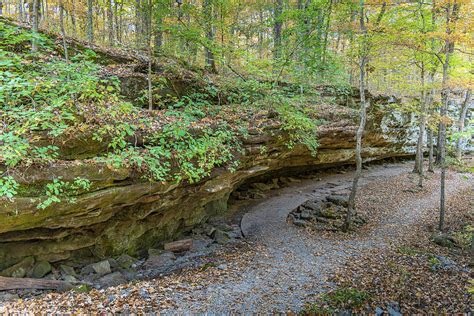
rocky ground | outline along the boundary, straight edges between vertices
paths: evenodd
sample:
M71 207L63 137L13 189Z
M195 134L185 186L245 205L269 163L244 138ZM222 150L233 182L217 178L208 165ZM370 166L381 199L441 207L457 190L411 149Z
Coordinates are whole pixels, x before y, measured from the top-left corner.
M417 189L417 178L411 172L411 162L370 166L364 171L357 206L361 216L368 219L368 223L355 231L347 234L303 228L287 222L288 213L307 201L325 199L329 196L343 196L348 194L353 172L342 169L338 172L314 174L299 179L285 178L252 187L247 193L260 200L239 202L243 239L237 226L218 221L195 229L192 251L177 254L157 249L149 251L147 260L139 260L124 256L64 273L64 267L57 272L88 279L93 286L111 286L92 290L82 287L63 293L24 294L20 300L17 292L3 293L0 312L141 312L160 311L164 313L205 312L295 312L330 307L322 294L335 292L340 288L354 288L369 294L360 308L378 312L390 310L394 313L418 311L434 311L465 312L469 310L470 299L465 288L471 272L465 253L448 251L430 242L436 220L436 206L438 202L438 174L428 174L424 189ZM474 181L471 175L450 172L447 179L448 213L449 227L458 227L451 220L472 211L472 206L466 198L472 195ZM399 295L404 291L400 283L390 282L404 275L417 276L417 290L406 296ZM430 294L434 279L442 290L439 295L450 295L449 299L441 300L438 296ZM414 240L424 252L406 257L403 249L412 249ZM434 299L419 299L418 292ZM130 278L143 279L125 284ZM408 287L410 278L406 277L403 283ZM181 272L168 274L177 268ZM412 302L417 299L422 303L417 305ZM393 271L388 276L384 271Z

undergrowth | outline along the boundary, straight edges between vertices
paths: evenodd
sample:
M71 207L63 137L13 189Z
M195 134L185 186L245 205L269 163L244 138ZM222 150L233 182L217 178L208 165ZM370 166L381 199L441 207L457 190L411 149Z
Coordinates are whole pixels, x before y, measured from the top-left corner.
M317 302L307 303L302 314L311 314L322 315L333 314L339 311L349 311L361 309L366 304L370 297L369 293L352 288L339 288L331 292L322 294Z
M61 57L62 50L49 38L41 34L35 35L25 30L0 22L0 124L0 199L13 200L18 193L19 184L15 178L15 170L33 166L47 166L61 159L60 145L55 145L50 141L56 139L55 144L82 135L91 135L94 141L107 144L107 151L93 159L115 168L134 168L147 181L196 182L209 175L214 168L220 165L235 171L240 163L236 157L243 151L241 140L246 136L254 114L262 110L275 111L281 123L281 129L291 137L287 146L291 147L299 143L305 144L314 154L318 145L315 137L316 121L313 114L305 111L291 90L255 80L226 80L217 85L209 81L203 90L176 99L164 109L154 114L124 100L119 92L119 82L117 78L104 78L100 73L102 67L95 63L96 55L90 50L73 53L68 61ZM64 201L74 201L74 197L90 189L92 183L87 179L79 178L69 181L58 178L43 186L43 197L36 207L43 209ZM39 51L32 54L30 44L33 37L39 45ZM231 117L222 113L234 110L235 116ZM140 143L136 142L138 135L143 138Z

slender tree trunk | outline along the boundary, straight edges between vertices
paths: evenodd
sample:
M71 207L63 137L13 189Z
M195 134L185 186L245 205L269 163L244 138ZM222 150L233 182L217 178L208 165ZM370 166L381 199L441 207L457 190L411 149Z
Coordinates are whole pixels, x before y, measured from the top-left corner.
M421 74L420 73L422 90L421 101L420 115L419 130L419 136L417 146L418 164L419 181L418 183L419 187L423 187L423 179L424 175L423 166L424 158L423 152L424 142L425 124L425 120L426 104L427 100L425 84L425 68L424 63L422 63Z
M343 229L348 232L352 224L352 218L355 211L355 200L358 188L358 184L362 171L362 159L361 155L362 147L362 139L365 127L366 119L366 108L367 106L365 94L365 74L368 55L368 49L366 41L363 41L359 61L359 66L360 76L359 80L360 104L360 119L359 126L356 133L356 147L355 151L356 171L353 180L351 192L349 197L347 213ZM366 39L367 33L364 18L364 0L360 0L360 15L359 20L361 33Z
M48 27L49 21L49 11L48 0L44 0L44 15L43 13L44 19L44 23L46 28Z
M73 0L71 3L70 18L71 16L72 31L74 35L77 35L76 18L76 14L75 1Z
M24 21L23 10L23 0L19 0L18 3L18 10L19 18L20 22L23 22Z
M114 28L113 23L114 25L113 19L112 0L108 0L107 3L107 13L108 33L108 40L109 46L113 46L114 44Z
M326 24L325 31L323 49L323 60L322 60L324 64L326 63L327 51L328 42L330 25L331 17L332 12L333 0L328 0L330 1L328 11Z
M117 36L119 43L122 43L123 29L123 4L124 6L123 0L120 4L120 14L115 15L118 16L119 16L118 27L117 32L118 32Z
M450 2L448 2L446 12L446 35L444 51L445 53L445 59L443 63L442 92L442 104L440 112L441 116L440 130L439 132L441 136L440 143L440 162L441 166L440 205L439 232L444 230L445 207L445 192L446 166L445 158L446 154L446 127L444 119L447 113L447 109L450 93L450 89L448 84L449 78L449 66L451 54L454 50L454 43L451 39L451 22L457 19L457 16L459 8L459 4L455 2L452 6L452 11Z
M214 18L213 5L213 0L204 0L204 12L206 23L206 31L205 29L207 42L205 46L205 60L206 68L213 72L217 72L214 54L212 50L212 46L214 42L214 29L213 22Z
M118 7L118 3L116 0L114 3L114 21L115 27L114 29L115 37L119 43L121 42L120 37L120 28L118 16L119 16Z
M32 43L32 52L37 52L38 48L37 47L37 41L36 37L38 34L38 0L33 0L33 22L32 29L34 37L33 36Z
M60 0L59 5L60 24L60 28L62 39L64 52L64 56L67 63L69 61L68 50L67 46L65 29L64 24L64 11L63 0Z
M29 3L28 1L28 6L27 21L28 23L32 23L33 9L33 3L31 0Z
M135 24L136 44L136 48L139 49L140 49L142 41L142 32L141 11L141 0L136 0Z
M429 157L428 166L428 172L434 173L434 145L433 140L434 136L433 129L429 127L428 134ZM432 105L433 105L435 95L436 91L434 87L433 86L434 83L435 69L431 69L429 73L429 83L431 87L430 88L429 98L427 103L427 107L429 108L430 115L434 114L433 113Z
M442 100L442 104L440 112L442 119L439 128L439 139L438 150L440 154L440 158L439 162L441 166L441 173L440 196L440 205L439 228L438 226L439 231L444 231L445 206L445 190L446 168L445 159L446 151L445 147L446 141L446 126L443 119L446 115L447 111L447 104L449 99L449 95L450 91L446 84L448 76L449 58L449 53L446 53L446 59L443 65L443 81Z
M155 37L155 45L154 50L155 48L155 53L159 55L160 54L162 53L163 39L163 34L162 29L163 25L162 24L163 22L161 16L157 19Z
M262 7L259 11L259 20L260 28L258 34L258 43L259 53L259 57L262 58L264 57L264 30L262 30L263 22L264 21L263 16L263 9Z
M94 40L93 23L93 7L94 3L93 0L87 0L87 39L89 44L93 44Z
M101 11L102 21L103 22L102 25L103 25L101 33L102 34L101 39L102 43L106 43L107 33L108 35L107 24L107 14L106 9L102 9Z
M274 25L273 29L274 49L274 59L277 60L281 57L281 40L282 24L281 17L283 9L283 0L274 0Z
M457 140L456 145L456 158L461 161L462 155L463 139L462 134L464 130L465 120L466 120L467 112L471 105L471 89L467 89L465 99L461 107L459 120L458 123L458 132L461 134Z
M414 166L412 172L413 173L419 173L420 157L420 149L419 151L420 143L420 138L418 137L417 141L417 145L415 155L415 161ZM420 137L420 134L419 135Z
M428 172L434 172L434 158L433 153L434 149L433 138L433 131L430 127L428 130L428 145L429 149L428 160Z
M436 146L435 159L435 163L436 165L440 165L441 163L441 151L440 146L441 148L442 137L440 133L441 128L441 123L439 123L438 126L438 131L436 140ZM441 109L440 111L440 115L442 115L441 113Z
M152 28L153 4L153 0L149 0L149 4L148 25L148 34L147 39L149 60L148 61L148 77L147 75L148 83L148 106L150 111L153 110L153 103L152 82L152 62L153 58L152 49L152 31L151 33Z

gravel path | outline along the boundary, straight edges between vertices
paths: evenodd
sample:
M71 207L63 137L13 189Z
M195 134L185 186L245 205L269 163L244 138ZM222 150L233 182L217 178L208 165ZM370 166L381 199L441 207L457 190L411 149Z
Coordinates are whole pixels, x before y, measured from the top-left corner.
M218 313L227 312L249 313L254 312L270 312L299 311L305 302L304 298L330 289L332 284L327 280L331 272L345 263L349 258L357 256L378 247L385 247L407 233L420 217L437 205L439 196L436 184L428 194L409 200L402 201L399 207L366 236L343 240L310 234L305 230L286 223L286 218L289 212L308 199L319 196L325 196L332 192L343 192L350 188L353 172L326 176L319 181L307 180L280 190L273 196L260 203L249 207L242 220L242 229L247 238L262 246L252 260L239 271L230 275L225 275L216 282L204 288L190 292L191 301L181 296L177 307L169 312L205 311ZM393 164L373 167L365 172L360 182L362 186L373 181L390 181L401 175L407 175L411 170L411 164ZM447 197L473 185L472 179L466 181L460 174L450 174L447 184ZM437 175L432 180L437 184ZM367 193L362 190L361 194Z
M411 193L417 182L411 171L412 163L400 163L373 166L363 172L357 205L360 211L368 210L371 220L367 226L356 233L348 235L318 234L285 223L289 212L308 199L338 192L348 192L354 172L321 175L320 179L308 179L271 192L269 197L246 207L246 212L242 220L242 229L247 238L243 243L242 251L231 245L221 258L228 258L227 262L207 269L191 270L157 279L129 284L90 293L77 293L54 294L22 303L25 310L61 312L69 311L82 312L159 311L164 314L189 313L271 313L301 310L306 300L334 287L328 278L348 261L369 254L378 249L394 244L421 226L417 224L433 214L433 210L438 205L439 193L439 174L430 174L423 191ZM447 197L474 187L473 177L450 172L447 179ZM22 309L17 304L14 309Z

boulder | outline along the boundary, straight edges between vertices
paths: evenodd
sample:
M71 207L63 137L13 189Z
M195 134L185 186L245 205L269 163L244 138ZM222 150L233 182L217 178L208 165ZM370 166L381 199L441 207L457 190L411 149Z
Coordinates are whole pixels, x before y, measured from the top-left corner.
M308 227L314 230L333 231L341 230L343 224L347 209L340 205L333 203L344 204L345 202L345 197L343 196L332 195L323 199L317 198L306 201L293 210L288 215L287 222L294 225L302 227ZM359 214L354 214L353 219L353 226L358 227L366 223L366 220Z
M19 299L19 296L16 294L11 293L7 292L0 292L0 302L2 302L15 301Z
M176 256L171 252L165 252L157 256L152 256L147 259L144 264L144 268L147 269L165 270L171 267L176 259Z
M35 261L34 257L30 256L23 259L19 262L12 266L4 270L0 273L0 276L11 277L21 278L26 276L27 272L31 270L32 269L35 262Z
M433 242L443 247L452 248L456 246L456 242L455 239L447 234L438 234L432 237Z
M116 259L112 258L108 258L110 259L107 259L112 270L119 268L119 265Z
M348 207L348 198L347 196L337 195L330 195L326 197L326 199L327 201L339 206L346 207Z
M110 264L108 260L104 260L99 262L98 262L91 265L95 273L99 274L100 275L107 274L111 272L111 268Z
M41 278L51 272L52 268L51 264L47 261L43 261L38 261L35 265L31 273L31 277L36 278Z
M296 226L300 227L304 227L306 226L308 222L304 220L301 220L297 219L293 221L293 224Z
M318 212L316 211L320 211L323 207L323 203L319 201L309 200L302 204L303 209L308 209Z
M149 257L154 256L158 256L160 255L165 251L161 249L149 248L147 252Z
M124 269L129 269L133 266L132 265L138 260L126 254L123 254L116 259L118 266Z
M300 218L306 220L310 219L314 216L313 215L309 210L303 210L302 212L301 210Z
M81 274L85 275L93 273L95 273L99 275L103 275L108 274L112 272L111 269L110 264L108 260L104 260L99 262L88 265L82 268L81 273Z
M77 277L78 276L74 268L70 266L62 264L59 267L60 270L62 275L65 276L69 275L75 277Z
M97 284L102 288L113 286L116 286L127 282L127 279L119 272L114 272L101 277L101 278L97 280Z
M214 232L213 237L214 241L219 244L223 244L227 243L230 239L230 238L227 233L219 229Z
M27 271L22 267L19 267L19 268L12 272L11 275L12 278L22 278L26 276L27 275Z
M204 249L208 247L213 241L212 239L206 237L204 238L205 237L198 239L194 239L193 242L192 250L197 251L203 250Z
M78 282L78 280L75 276L69 275L65 275L61 278L65 281L69 283L74 283Z

